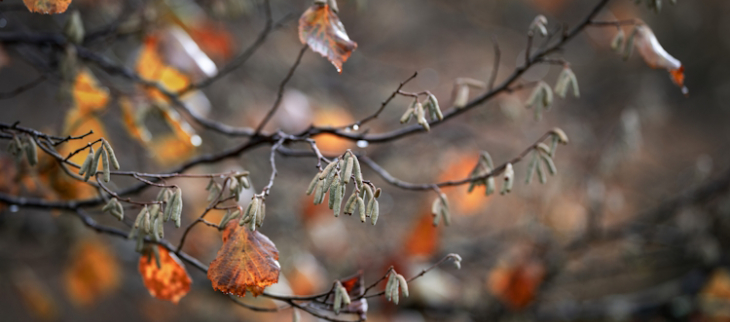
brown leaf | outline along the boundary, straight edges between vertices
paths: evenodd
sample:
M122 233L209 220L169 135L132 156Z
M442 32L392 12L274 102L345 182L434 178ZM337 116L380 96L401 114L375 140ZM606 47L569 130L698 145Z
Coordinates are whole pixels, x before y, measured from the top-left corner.
M638 24L635 29L636 34L634 43L638 51L647 64L653 68L665 68L670 74L671 78L675 84L681 88L684 94L688 93L687 89L684 85L684 67L681 62L669 54L661 45L652 30L646 24Z
M357 43L350 40L343 25L334 11L326 4L321 4L315 3L302 15L299 21L299 36L302 44L308 44L311 49L325 57L337 68L337 71L341 73L343 64L357 47Z
M139 266L139 271L145 286L153 297L163 300L167 300L175 304L190 291L191 279L182 263L177 256L161 246L157 246L159 251L159 256L160 266L158 267L155 257L151 253L147 256L140 257Z
M278 282L280 267L278 260L279 253L274 244L264 235L256 231L252 232L244 226L239 226L237 221L231 221L226 227L223 233L223 245L210 265L208 272L208 277L211 281L214 289L230 294L234 294L238 296L244 296L247 290L255 296L261 295L266 287Z
M53 14L62 13L66 11L72 0L24 0L26 7L32 12L47 14Z

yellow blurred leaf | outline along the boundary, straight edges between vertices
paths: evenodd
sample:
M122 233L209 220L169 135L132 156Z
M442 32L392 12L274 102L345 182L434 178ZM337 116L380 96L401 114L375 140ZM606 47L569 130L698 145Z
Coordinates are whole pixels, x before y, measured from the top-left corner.
M157 82L169 91L176 92L185 88L190 84L190 80L186 75L171 67L166 65L160 56L158 51L159 39L155 36L148 36L145 40L142 50L137 61L136 70L141 77L149 81ZM156 89L150 87L147 91L148 95L158 102L168 102L167 97Z
M72 92L77 109L84 115L104 108L107 104L109 100L109 93L107 89L100 87L97 81L88 69L84 69L78 73L73 86Z
M47 286L28 268L24 268L12 272L10 280L14 283L16 288L20 294L20 297L27 308L34 316L42 320L50 321L58 319L58 307Z

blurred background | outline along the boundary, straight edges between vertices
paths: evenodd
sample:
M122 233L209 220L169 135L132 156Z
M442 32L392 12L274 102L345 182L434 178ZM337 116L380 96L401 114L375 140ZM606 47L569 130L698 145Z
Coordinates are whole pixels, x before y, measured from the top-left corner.
M690 97L685 97L663 70L649 68L637 54L626 61L609 47L616 28L589 28L556 55L570 62L580 84L581 98L558 99L539 121L524 105L531 89L504 94L427 132L382 144L359 144L327 136L316 137L319 147L332 156L349 148L365 153L396 177L409 182L426 183L468 177L482 151L488 151L498 165L511 159L552 128L561 127L571 139L555 156L558 172L544 183L525 184L526 162L515 165L516 181L513 194L486 196L482 187L467 195L466 186L444 189L452 205L453 225L432 227L430 208L434 193L401 190L389 185L365 166L364 175L382 189L380 221L376 227L349 216L335 218L325 205L314 206L304 192L315 171L315 159L277 156L279 175L267 201L268 215L261 231L278 246L283 274L271 293L310 294L328 289L332 281L364 270L366 285L382 276L391 264L408 278L451 252L463 256L461 271L447 263L411 284L411 295L396 306L382 298L369 299L369 321L730 321L729 231L730 227L730 125L730 36L730 2L721 0L667 2L660 13L626 0L614 0L598 17L602 20L637 18L646 21L666 50L685 65ZM430 90L447 107L456 77L488 80L494 64L493 36L502 49L497 84L524 61L527 28L538 13L547 16L549 29L580 22L598 1L576 0L400 0L339 0L340 17L351 39L359 44L340 74L318 54L308 51L286 89L280 110L266 129L294 133L315 125L344 125L372 114L402 81L418 71L418 77L404 87L408 91ZM238 306L212 289L206 275L188 265L193 288L178 306L152 298L142 284L133 241L94 233L69 214L0 205L0 321L290 321L292 312L257 313ZM172 112L159 112L141 87L89 65L84 68L99 84L72 91L63 54L43 46L0 45L0 120L55 134L86 133L90 129L112 141L123 168L151 173L168 171L195 155L213 153L244 142L243 138L228 138L206 130ZM61 33L72 11L79 11L88 37L83 46L143 73L142 57L150 50L182 72L181 80L199 80L214 72L203 58L182 49L192 40L219 69L253 43L267 20L260 0L139 1L75 0L64 15L30 14L20 0L0 2L0 32ZM207 88L187 94L185 101L203 116L234 126L256 126L273 102L279 85L300 51L296 20L312 2L271 0L276 29L245 64ZM46 159L35 169L15 162L4 150L0 155L0 192L58 200L91 197L97 192L70 181ZM191 174L248 169L257 192L269 181L269 147L262 147L217 164L195 167ZM169 180L184 188L183 225L196 219L206 206L206 179ZM185 251L209 264L222 242L216 229L197 226L190 235ZM411 101L398 96L368 128L372 134L400 128L398 120ZM541 64L523 75L520 83L543 79L552 86L562 67ZM88 210L99 223L129 229L97 208ZM183 231L169 226L165 237L176 244ZM135 181L116 177L111 188L122 189ZM24 93L10 95L16 87L39 80ZM153 199L158 190L149 189L134 198ZM253 304L272 305L269 300L245 298ZM211 213L213 223L224 213ZM317 320L303 313L302 321ZM240 200L250 199L251 189Z

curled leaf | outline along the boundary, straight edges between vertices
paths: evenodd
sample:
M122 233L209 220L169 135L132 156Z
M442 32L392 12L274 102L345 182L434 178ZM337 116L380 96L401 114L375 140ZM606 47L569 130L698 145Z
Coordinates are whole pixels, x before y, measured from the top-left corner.
M177 256L161 246L153 246L158 248L159 268L157 262L153 260L153 256L144 256L140 257L138 268L145 286L153 297L163 300L166 300L176 304L189 292L191 284L191 279L182 263Z
M649 66L653 68L665 68L670 74L671 78L676 85L682 88L682 92L686 95L689 91L684 85L684 67L681 62L666 52L659 42L651 29L646 24L640 24L636 26L636 34L634 44L642 57Z
M314 3L308 10L304 12L299 21L299 37L302 44L307 44L314 51L325 57L336 67L337 71L341 73L343 64L357 47L357 43L349 39L344 27L336 13L331 6L325 3Z
M266 287L278 282L280 267L278 260L279 254L274 244L264 235L256 231L250 231L244 226L240 226L234 221L230 221L223 232L223 245L210 265L208 272L208 277L211 281L214 289L239 296L244 296L247 290L255 296L261 295Z

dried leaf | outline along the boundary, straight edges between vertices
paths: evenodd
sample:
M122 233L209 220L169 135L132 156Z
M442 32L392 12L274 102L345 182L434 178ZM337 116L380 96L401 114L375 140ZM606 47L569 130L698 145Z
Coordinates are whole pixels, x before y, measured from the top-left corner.
M252 232L244 226L239 226L237 222L229 222L223 233L223 245L210 265L208 272L208 277L211 281L215 290L244 297L247 290L255 296L261 295L265 287L277 283L280 271L280 265L278 261L279 254L274 244L264 235L257 231Z
M652 30L646 24L640 24L636 26L636 34L634 44L642 57L649 66L653 68L665 68L670 74L671 78L676 85L682 88L683 93L687 95L688 91L684 84L684 67L681 62L666 52L659 42Z
M182 263L174 253L170 253L166 248L158 245L159 261L160 265L159 268L153 256L141 256L139 262L139 271L145 286L153 297L163 300L166 300L176 304L189 292L191 284L191 279Z
M308 44L311 49L325 57L336 67L337 71L341 73L343 64L357 47L357 43L350 40L343 25L337 15L328 4L315 3L302 15L299 21L299 36L302 44Z
M26 7L32 12L46 14L56 14L65 12L70 4L72 0L24 0Z

